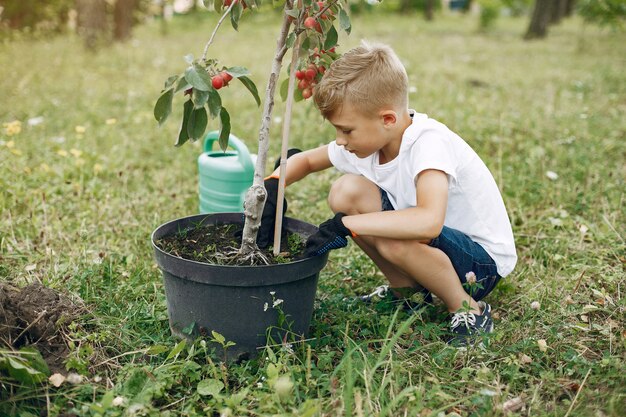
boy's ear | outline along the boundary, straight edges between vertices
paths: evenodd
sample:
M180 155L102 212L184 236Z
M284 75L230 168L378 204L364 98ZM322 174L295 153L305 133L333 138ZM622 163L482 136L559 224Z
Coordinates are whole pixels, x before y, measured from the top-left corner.
M385 127L392 127L397 121L397 115L395 111L389 110L384 110L380 112L380 116L382 120Z

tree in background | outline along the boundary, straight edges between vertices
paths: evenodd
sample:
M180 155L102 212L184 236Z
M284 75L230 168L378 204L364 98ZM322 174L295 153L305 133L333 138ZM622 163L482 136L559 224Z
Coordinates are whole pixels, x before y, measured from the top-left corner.
M113 16L114 25L113 38L117 41L124 41L130 38L134 19L133 14L136 8L137 0L117 0L114 7Z
M623 0L581 0L579 6L579 14L588 22L592 22L604 26L610 26L616 29L624 29L626 21L626 2Z
M529 26L524 39L534 39L543 38L547 35L549 25L557 23L564 17L570 13L573 8L573 4L575 0L536 0ZM617 2L621 2L624 0L614 0ZM596 1L606 1L604 0L593 0Z
M105 0L77 0L76 4L78 17L77 28L79 35L84 39L86 48L90 50L95 50L100 42L104 39L108 28L106 4Z

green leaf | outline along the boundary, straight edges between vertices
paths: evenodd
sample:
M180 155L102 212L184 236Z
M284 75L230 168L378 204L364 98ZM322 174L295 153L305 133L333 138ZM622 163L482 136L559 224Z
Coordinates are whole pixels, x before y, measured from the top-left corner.
M174 94L174 90L170 88L162 94L157 101L154 108L154 116L160 126L164 123L170 114L172 109L172 102Z
M150 347L146 352L147 355L157 355L165 352L168 350L166 346L162 345L154 345Z
M322 33L325 34L329 31L330 27L332 27L332 21L328 20L320 20L320 25L322 29Z
M212 118L219 116L222 106L221 98L219 94L216 90L209 91L208 104L209 111Z
M222 150L225 151L228 147L230 131L231 131L230 116L226 109L222 106L220 113L220 120L221 124L218 142Z
M301 45L301 49L305 51L307 51L311 48L312 50L310 37L306 37L303 41Z
M221 381L214 379L206 379L199 382L197 386L197 391L199 395L206 396L211 396L215 397L224 389L224 385Z
M214 0L213 3L214 10L219 13L221 13L222 12L223 0Z
M231 24L237 32L238 28L239 21L243 12L243 7L239 1L231 8L230 19L231 17Z
M253 96L257 104L257 106L260 106L261 102L256 85L254 83L252 80L245 76L241 76L237 78L248 89Z
M222 345L223 345L225 341L225 337L219 333L215 331L212 331L211 333L214 340L218 343ZM223 149L225 149L224 147Z
M294 100L295 102L299 102L303 100L302 92L303 91L298 88L294 89Z
M196 109L204 107L204 106L207 102L209 98L210 92L215 90L205 91L203 91L195 89L194 89L192 93L192 100L194 104L194 108Z
M175 93L180 91L184 89L185 90L186 90L192 87L188 82L184 76L179 79L175 89L174 91Z
M188 54L184 56L185 63L186 61L190 66L193 62L194 58L193 54Z
M287 100L288 92L288 90L289 78L287 78L281 83L280 88L280 95L282 100L285 101Z
M168 89L178 80L179 76L180 75L175 75L168 77L168 78L165 83L163 91Z
M348 34L350 34L351 30L351 24L350 19L347 13L343 9L339 11L340 28L342 29Z
M286 47L288 48L292 48L295 42L296 38L296 36L294 32L291 32L288 36L286 40Z
M187 127L189 119L193 110L193 104L191 100L187 100L184 104L183 113L183 119L181 124L177 141L175 144L176 147L183 145L189 138L187 131Z
M193 110L190 117L187 128L188 134L190 139L195 140L202 138L206 129L208 121L206 110L203 106L201 108ZM193 327L191 327L190 332L192 331Z
M33 385L45 380L46 375L32 367L22 358L8 356L6 362L6 366L10 376L21 383L27 385Z
M195 63L188 67L185 72L185 79L195 88L199 90L205 91L209 91L212 87L211 86L211 80L205 69L197 63Z
M186 342L185 338L175 345L175 346L172 350L168 355L166 359L167 360L171 359L179 355L186 346Z
M232 76L235 78L250 75L250 71L247 68L239 66L233 66L235 67L230 67L225 70L227 72Z
M330 49L336 45L338 40L338 34L334 26L331 26L326 35L326 38L324 44L324 48L322 48L327 50Z

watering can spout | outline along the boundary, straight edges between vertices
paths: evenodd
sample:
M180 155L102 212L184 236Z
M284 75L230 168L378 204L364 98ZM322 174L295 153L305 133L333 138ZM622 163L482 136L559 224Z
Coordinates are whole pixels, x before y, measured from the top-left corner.
M199 182L199 213L238 212L243 212L243 203L247 189L252 185L256 155L251 155L242 140L231 134L229 138L228 148L224 151L220 149L213 150L214 145L219 139L219 131L211 131L205 136L203 152L198 158Z

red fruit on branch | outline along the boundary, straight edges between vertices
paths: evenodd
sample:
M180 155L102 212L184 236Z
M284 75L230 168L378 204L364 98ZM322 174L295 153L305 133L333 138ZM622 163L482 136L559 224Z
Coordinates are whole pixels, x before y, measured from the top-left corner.
M212 84L213 88L217 90L221 89L224 85L224 80L219 74L212 77Z
M324 74L326 69L324 66L320 66L318 67L318 71L320 74Z
M224 81L224 85L227 85L233 78L233 76L228 73L229 72L224 71L219 74L223 80Z
M184 92L184 95L192 95L193 88L188 88L190 89L186 89Z
M296 70L295 75L295 77L299 80L303 80L305 77L304 71L298 70Z
M301 90L303 90L309 87L310 85L309 81L305 79L304 79L298 82L298 88Z
M310 88L305 88L302 92L302 96L305 100L311 97L312 95L312 89Z
M305 79L310 81L314 79L317 73L317 72L315 69L309 68L305 71Z
M318 24L315 18L311 17L307 17L304 21L304 25L307 29L311 29L315 28Z

